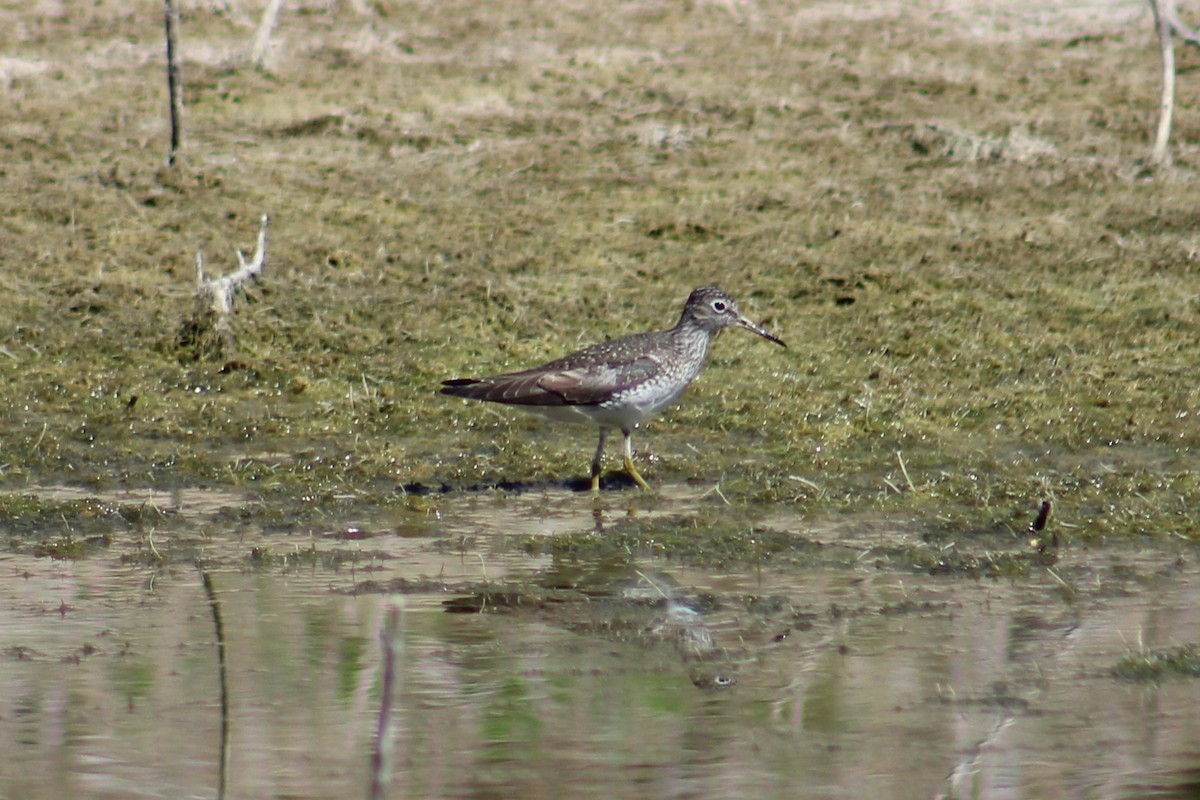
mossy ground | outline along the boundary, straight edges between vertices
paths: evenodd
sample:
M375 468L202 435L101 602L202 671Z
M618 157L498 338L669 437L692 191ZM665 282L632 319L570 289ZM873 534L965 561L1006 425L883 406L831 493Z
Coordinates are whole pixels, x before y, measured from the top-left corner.
M183 3L185 145L180 166L168 169L161 15L130 2L4 9L7 114L0 124L0 260L2 489L20 494L28 485L239 487L255 494L269 519L381 505L422 513L438 499L413 500L397 487L559 480L584 473L594 434L438 396L439 380L530 365L602 338L671 324L691 287L717 281L790 345L785 352L748 336L725 335L686 401L635 438L653 485L716 480L736 507L787 507L802 517L867 511L917 517L950 532L1021 532L1046 497L1065 533L1095 540L1144 536L1193 542L1200 538L1198 445L1200 117L1181 91L1170 169L1144 166L1157 100L1158 58L1148 14L1133 7L1032 15L1018 9L813 3L429 4L384 1L366 4L287 3L263 71L246 62L260 3ZM210 273L233 268L235 248L251 251L261 213L272 215L267 274L237 311L238 352L225 361L195 361L175 340L192 304L195 250L203 248ZM1198 55L1179 51L1185 88Z
M1114 677L1130 681L1159 681L1170 676L1200 677L1200 655L1194 645L1184 645L1174 648L1152 649L1148 648L1130 649L1113 667L1111 671Z

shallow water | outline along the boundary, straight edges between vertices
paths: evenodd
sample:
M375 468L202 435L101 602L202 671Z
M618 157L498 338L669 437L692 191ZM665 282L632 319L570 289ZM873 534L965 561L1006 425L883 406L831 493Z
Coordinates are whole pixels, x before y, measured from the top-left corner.
M1200 710L1195 679L1136 685L1114 679L1109 670L1129 648L1200 641L1200 571L1176 552L1067 549L1057 567L1015 582L917 574L864 558L847 566L713 572L643 557L629 569L623 596L645 598L632 612L597 598L481 614L445 613L446 586L542 574L554 559L524 555L503 539L566 531L604 531L616 508L597 518L583 495L551 492L534 495L448 498L420 525L406 524L361 541L321 535L227 533L208 525L205 552L223 565L211 571L224 629L229 697L226 797L365 797L381 687L380 622L391 603L403 603L399 680L390 734L395 753L392 797L441 797L1186 798L1200 793ZM197 568L146 566L143 543L128 542L79 561L61 562L17 552L0 558L0 798L204 798L218 796L221 735L220 679L213 613ZM850 549L907 533L849 520L816 532L782 516L771 522ZM653 502L640 516L684 513L709 500L699 491ZM172 501L201 515L235 499L183 495ZM336 564L283 556L306 550L362 552ZM429 587L399 598L371 589L399 578ZM253 545L277 556L256 565L239 556ZM1066 599L1058 576L1074 574L1078 592ZM164 525L154 539L169 548L174 532Z

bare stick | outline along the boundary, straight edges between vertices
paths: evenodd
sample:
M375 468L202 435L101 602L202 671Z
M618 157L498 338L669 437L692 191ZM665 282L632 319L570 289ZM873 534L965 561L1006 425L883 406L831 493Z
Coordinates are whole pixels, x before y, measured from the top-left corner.
M170 103L170 146L167 164L174 166L182 141L182 112L183 106L181 68L178 43L179 15L175 0L164 0L164 12L167 54L167 74Z
M256 68L262 68L270 41L271 35L277 19L279 10L282 5L282 0L269 0L267 7L264 12L256 35L251 57L251 63Z
M1163 165L1168 161L1168 149L1173 116L1175 85L1175 64L1171 23L1166 12L1160 10L1159 0L1149 0L1152 11L1159 40L1162 62L1162 90L1157 130L1151 157L1152 164ZM1163 0L1167 3L1166 11L1173 12L1170 0Z

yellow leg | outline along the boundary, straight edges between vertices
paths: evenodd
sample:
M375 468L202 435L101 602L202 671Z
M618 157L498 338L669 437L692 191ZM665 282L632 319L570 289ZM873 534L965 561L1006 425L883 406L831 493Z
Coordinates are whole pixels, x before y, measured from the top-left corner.
M599 492L599 486L601 470L601 462L608 430L604 427L600 427L598 444L591 467L591 492L593 496L597 496Z
M631 478L644 490L649 491L650 487L637 470L634 464L632 456L631 430L627 429L622 429L624 440L624 467Z

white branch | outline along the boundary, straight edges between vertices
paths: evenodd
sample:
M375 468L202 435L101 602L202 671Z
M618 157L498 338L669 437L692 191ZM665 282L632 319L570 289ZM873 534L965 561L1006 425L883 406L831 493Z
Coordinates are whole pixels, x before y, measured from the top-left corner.
M1174 16L1173 0L1162 0L1164 8L1160 9L1159 0L1149 0L1153 14L1160 45L1162 62L1162 90L1157 131L1151 157L1152 164L1161 165L1168 161L1168 149L1173 116L1175 85L1175 64L1172 31L1173 24L1169 18Z
M1189 28L1183 24L1179 17L1176 9L1174 0L1164 0L1164 4L1160 10L1161 14L1175 34L1181 37L1184 41L1200 46L1200 34Z
M251 62L255 68L261 68L264 62L269 45L272 32L283 0L270 0L264 12L256 35L251 57Z
M251 284L261 275L266 261L268 215L263 214L254 258L248 263L240 250L236 251L239 267L237 271L219 279L205 279L202 252L197 252L197 279L198 283L197 296L201 302L207 301L212 311L220 317L227 317L232 311L234 297L238 291Z

